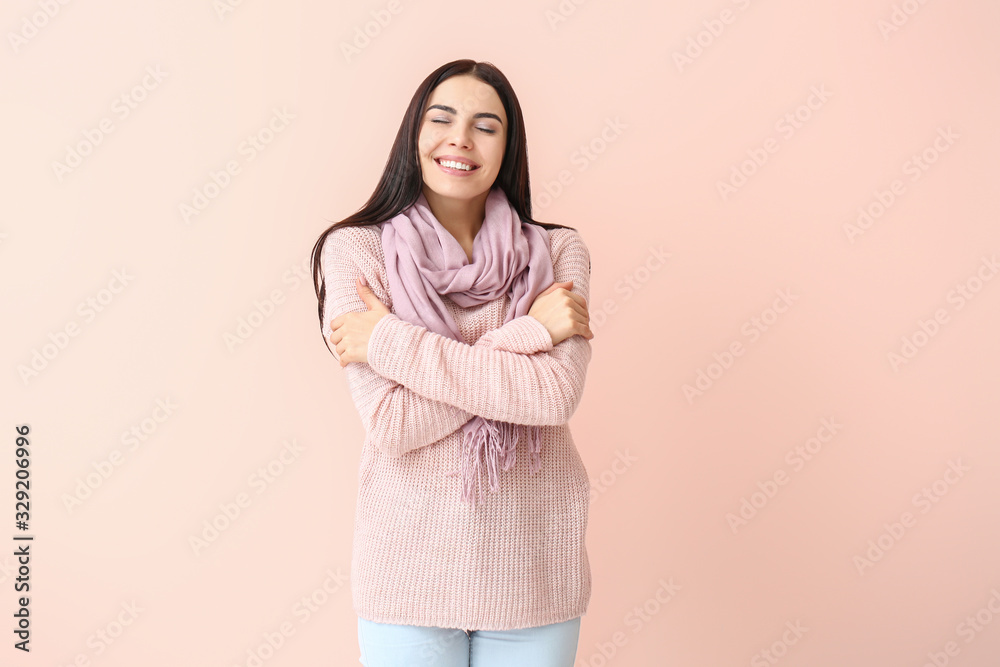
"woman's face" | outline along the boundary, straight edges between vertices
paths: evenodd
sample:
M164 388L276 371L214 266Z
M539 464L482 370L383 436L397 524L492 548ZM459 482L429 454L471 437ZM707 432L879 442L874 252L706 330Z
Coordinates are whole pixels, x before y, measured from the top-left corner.
M507 118L501 101L493 87L469 75L457 75L444 80L431 93L419 124L418 147L418 158L424 186L442 197L470 199L489 191L496 179L504 156L507 128ZM473 167L468 171L453 164L448 165L449 160Z

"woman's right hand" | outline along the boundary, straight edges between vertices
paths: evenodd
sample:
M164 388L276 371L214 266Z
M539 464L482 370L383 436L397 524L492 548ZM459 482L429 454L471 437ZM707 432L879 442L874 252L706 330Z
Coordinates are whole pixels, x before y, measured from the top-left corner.
M589 311L585 298L571 291L572 280L563 282L556 282L536 297L528 313L542 323L549 332L555 345L572 336L579 334L590 340L594 337L589 325Z

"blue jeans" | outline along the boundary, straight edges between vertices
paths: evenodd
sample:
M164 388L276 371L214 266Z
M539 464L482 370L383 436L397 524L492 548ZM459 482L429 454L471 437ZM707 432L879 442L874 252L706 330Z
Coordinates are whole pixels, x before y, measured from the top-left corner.
M366 667L511 667L573 667L579 639L581 616L567 621L531 628L501 631L481 630L466 631L461 629L377 623L359 617L358 632L362 664Z

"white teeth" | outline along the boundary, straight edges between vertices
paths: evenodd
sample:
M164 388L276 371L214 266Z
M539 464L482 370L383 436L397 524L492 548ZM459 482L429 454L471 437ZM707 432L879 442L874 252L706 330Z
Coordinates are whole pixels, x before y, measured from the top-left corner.
M470 165L463 163L447 160L440 160L439 164L446 167L464 170L468 171L474 168Z

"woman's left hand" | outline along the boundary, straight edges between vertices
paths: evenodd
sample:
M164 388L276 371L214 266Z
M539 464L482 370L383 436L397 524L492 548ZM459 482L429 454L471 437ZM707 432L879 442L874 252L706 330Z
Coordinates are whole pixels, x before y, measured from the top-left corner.
M360 362L367 363L368 342L376 323L391 311L374 295L370 287L362 282L360 277L356 283L358 293L369 309L366 313L349 312L331 320L331 331L330 342L334 344L339 357L340 366L344 367L350 362Z

